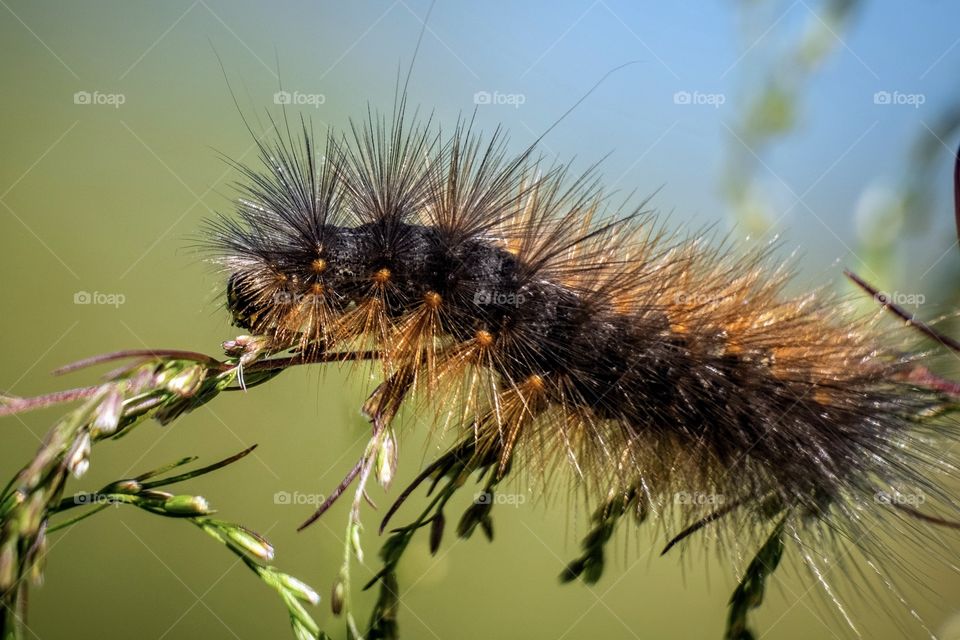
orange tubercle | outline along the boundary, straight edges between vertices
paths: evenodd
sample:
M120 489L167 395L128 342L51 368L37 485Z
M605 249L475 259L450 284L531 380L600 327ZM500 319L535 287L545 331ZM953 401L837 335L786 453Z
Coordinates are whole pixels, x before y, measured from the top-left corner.
M373 281L378 284L384 284L388 282L392 277L392 273L389 269L384 267L380 269L373 274Z

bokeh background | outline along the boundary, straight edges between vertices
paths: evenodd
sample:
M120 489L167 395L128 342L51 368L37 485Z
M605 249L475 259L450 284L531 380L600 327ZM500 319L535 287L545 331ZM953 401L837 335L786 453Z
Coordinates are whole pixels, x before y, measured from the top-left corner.
M609 70L631 60L637 63L613 74L543 139L543 153L585 168L599 159L606 182L623 195L658 192L653 202L677 227L714 225L744 241L764 242L779 234L784 254L799 252L798 288L824 284L844 289L841 267L852 267L929 319L957 310L960 260L952 218L952 154L959 140L960 9L953 1L725 1L440 2L433 10L411 78L409 100L447 126L474 109L481 129L504 124L518 149L541 134ZM219 156L251 161L253 147L227 85L253 123L275 105L280 84L317 130L343 127L368 106L390 108L398 75L405 72L429 6L421 0L361 2L39 2L0 0L0 128L4 145L0 160L0 388L22 396L87 382L93 374L51 380L48 370L83 356L121 348L173 347L217 353L219 342L236 334L220 305L223 282L191 247L203 219L231 207L233 172ZM557 584L557 573L577 553L584 515L531 495L523 505L496 509L497 541L447 542L435 558L420 541L401 566L405 638L719 638L736 575L730 565L699 553L660 558L651 531L620 531L609 572L595 588ZM210 462L258 442L258 452L243 462L183 487L206 496L224 515L268 535L279 550L276 564L327 591L342 555L343 505L302 535L294 529L360 454L367 428L357 409L375 380L300 369L246 394L229 395L166 428L147 423L122 440L97 447L90 474L76 486L90 489L191 454ZM32 594L32 638L277 638L288 634L284 609L271 593L229 554L191 527L118 507L55 537L45 586ZM849 632L807 575L781 571L755 622L764 639L848 637ZM907 588L905 596L934 632L960 639L960 577L945 565L922 579L943 596L937 601ZM29 458L57 410L5 419L0 427L0 472L9 477ZM925 637L906 606L882 610L854 596L847 605L867 638ZM406 430L398 489L432 451L414 428ZM318 618L335 638L344 632L322 603ZM372 568L377 547L371 511L365 543ZM359 596L361 618L372 598Z

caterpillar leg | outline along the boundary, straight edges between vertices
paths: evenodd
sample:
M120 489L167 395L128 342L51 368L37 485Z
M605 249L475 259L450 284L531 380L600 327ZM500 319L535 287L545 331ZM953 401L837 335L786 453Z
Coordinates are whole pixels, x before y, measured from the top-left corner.
M374 435L387 428L410 391L415 378L415 374L411 367L403 367L376 387L361 407L361 411L371 422Z

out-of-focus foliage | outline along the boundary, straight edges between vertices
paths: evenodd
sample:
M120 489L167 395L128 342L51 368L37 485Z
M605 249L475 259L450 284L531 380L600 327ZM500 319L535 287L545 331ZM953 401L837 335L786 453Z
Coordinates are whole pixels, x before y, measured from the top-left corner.
M742 75L749 80L743 89L741 115L733 129L722 187L736 223L753 235L769 232L775 222L776 209L758 185L764 157L773 146L800 132L805 93L814 76L842 46L843 38L870 3L863 0L826 0L810 9L805 28L792 40L785 42L762 31L771 28L771 14L785 11L786 2L756 0L740 4L745 29L744 40L749 43L772 40L779 44L768 56L750 56L748 64L759 66ZM857 242L853 249L867 274L881 288L892 285L898 275L909 274L914 291L922 291L934 310L926 315L950 315L950 310L960 308L960 275L954 272L927 278L934 255L921 270L911 266L909 242L931 232L939 218L954 218L944 207L950 185L942 183L943 168L954 162L952 146L960 135L960 90L955 102L941 107L932 119L918 121L910 154L899 163L902 169L896 182L863 184L855 213ZM956 234L944 234L938 245L944 254L956 249ZM956 322L948 322L948 332L956 327Z
M771 58L767 56L751 56L750 60L760 59L764 67L743 76L757 79L747 86L733 131L735 137L730 146L726 173L723 177L723 192L730 202L737 220L750 233L766 232L773 223L774 208L765 200L756 187L756 175L766 148L794 131L802 105L804 91L811 77L840 44L835 34L844 29L861 0L828 0L807 18L807 24L796 41L789 43L784 52ZM743 19L745 26L744 39L751 49L764 41L768 31L777 27L778 18L770 19L770 11L783 11L782 2L758 1L742 2Z

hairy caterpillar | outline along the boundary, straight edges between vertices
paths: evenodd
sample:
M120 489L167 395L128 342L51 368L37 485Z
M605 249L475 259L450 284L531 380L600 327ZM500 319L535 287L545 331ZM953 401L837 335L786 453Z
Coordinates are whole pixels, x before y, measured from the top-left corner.
M387 428L400 405L415 392L438 409L439 420L461 437L477 466L492 465L498 478L514 466L546 476L559 466L572 470L575 482L600 500L627 494L638 511L675 515L687 534L711 521L736 512L750 539L764 539L775 515L793 538L849 541L873 557L884 558L878 519L893 511L902 521L915 514L883 506L883 496L923 494L931 507L955 509L955 502L937 479L956 470L951 456L940 445L957 437L953 426L926 419L948 405L940 394L906 376L920 357L893 350L874 319L856 318L837 299L821 291L794 298L783 293L790 268L775 265L767 250L746 251L668 232L643 206L626 211L611 207L593 173L571 177L563 166L544 166L531 148L511 156L499 131L486 141L463 122L448 134L406 116L402 104L389 118L371 115L344 137L328 136L321 162L310 130L276 126L276 140L259 143L264 169L239 166L247 180L236 217L223 216L210 224L210 243L228 276L227 304L237 326L269 338L274 349L293 349L302 354L348 354L381 361L385 379L366 403L377 429ZM725 507L675 499L680 494L729 496ZM925 539L916 528L905 524L883 534Z
M401 158L383 173L394 176L410 165L408 204L393 240L381 244L397 248L385 268L374 251L388 206L369 206L370 193L383 194L404 180L367 178L364 137L377 138L378 119L358 125L359 140L338 135L325 148L325 136L286 130L283 120L264 151L265 167L240 178L258 192L245 195L242 215L231 212L214 224L212 244L223 275L214 279L233 313L223 313L224 322L192 322L202 280L179 272L171 257L160 260L162 231L175 235L180 191L185 185L199 199L214 190L224 168L198 159L207 156L197 145L208 141L246 161L249 140L219 137L222 130L237 130L231 117L224 123L221 83L206 74L214 32L191 49L200 16L217 32L224 25L237 35L225 51L231 67L262 56L264 39L278 39L284 52L307 69L294 83L303 97L330 97L327 108L305 109L321 120L336 118L355 93L393 84L380 80L395 51L393 29L424 14L416 5L364 3L361 17L384 18L329 76L343 48L368 25L336 9L317 23L312 2L304 12L224 11L224 7L204 2L188 13L169 5L149 14L183 21L160 43L146 40L126 61L124 45L139 47L141 34L167 36L166 25L136 22L122 40L110 40L110 20L89 19L70 29L70 43L48 22L34 22L49 12L31 10L24 23L8 21L20 33L9 45L36 73L18 74L33 90L39 77L50 107L38 111L36 99L11 112L43 126L16 128L6 168L33 170L31 181L17 170L8 204L40 233L36 238L16 241L26 230L10 217L11 263L35 265L11 281L8 320L21 308L40 319L25 329L13 329L7 360L18 388L35 361L59 353L46 339L56 324L81 320L84 327L102 335L120 319L124 330L106 340L112 346L116 339L144 347L170 330L190 345L222 329L233 314L237 323L258 337L226 342L226 359L181 350L142 349L87 360L61 371L117 361L107 374L112 394L97 408L116 416L117 392L145 420L155 416L165 427L119 441L106 440L87 458L91 438L115 427L78 426L64 443L62 457L45 441L35 457L57 473L39 475L30 461L0 496L0 575L11 566L8 540L17 540L22 575L32 572L31 560L57 544L52 560L77 563L74 615L61 587L65 573L49 573L48 588L37 594L30 626L41 635L67 624L80 636L100 610L104 636L140 635L155 624L157 634L276 636L269 624L274 617L200 549L198 555L175 538L178 529L194 527L184 519L160 521L154 534L147 514L147 536L142 546L108 509L86 539L74 533L65 545L51 529L75 520L34 517L42 492L53 508L99 509L109 500L93 491L79 493L85 504L78 505L73 489L107 487L98 478L116 481L173 459L162 452L209 454L235 440L257 439L274 459L265 458L259 469L252 456L230 483L202 488L221 518L233 515L216 491L254 511L250 524L263 532L270 523L290 529L290 518L330 496L330 489L349 468L351 494L367 473L385 485L397 472L390 469L391 448L395 452L394 427L429 427L431 414L438 413L420 487L434 486L429 499L406 499L408 487L385 517L395 524L408 524L444 490L444 483L467 476L462 489L443 511L434 508L413 540L425 556L428 536L433 559L409 553L399 568L402 590L413 596L397 609L404 637L717 637L732 586L756 581L751 556L773 564L782 555L811 570L784 582L780 598L766 594L763 638L845 635L841 619L825 631L804 611L809 604L832 612L829 600L843 600L869 582L890 599L869 562L881 560L881 578L923 580L943 600L958 602L950 587L960 573L946 576L951 556L941 551L960 540L953 531L936 531L918 518L954 518L955 439L951 424L935 424L926 417L948 406L919 370L930 363L925 355L900 353L897 343L913 331L891 326L888 334L880 319L860 320L821 292L795 298L797 280L786 281L792 268L779 266L777 253L719 244L696 229L672 234L673 224L615 199L590 175L579 180L575 172L538 161L535 150L513 154L507 140L495 137L498 152L483 180L462 165L477 167L488 157L486 140L464 123L458 132L413 119L392 118L382 124L385 151L370 155ZM593 104L573 128L582 151L599 140L599 128L623 140L615 145L634 159L656 135L666 138L644 161L630 166L644 173L634 182L643 193L663 182L689 187L689 193L711 193L706 169L679 149L693 142L701 153L710 149L710 138L701 136L716 114L739 129L728 111L662 106L675 88L728 90L733 99L735 82L715 85L697 72L702 67L728 62L724 52L707 46L724 34L720 7L705 22L706 30L677 17L664 28L655 5L592 4L593 15L564 41L571 54L546 57L534 73L515 78L539 51L552 17L565 18L564 11L539 12L529 7L495 13L473 3L451 16L449 27L434 25L462 59L448 58L437 42L428 86L437 86L440 98L419 99L442 112L477 89L523 90L529 99L526 109L498 108L495 105L477 109L483 115L519 116L536 127L587 68L597 69L638 52L635 39L628 51L618 45L613 30L628 25L682 75L684 86L673 85L656 63L641 67L627 84L650 100L635 101L618 86L616 104ZM112 70L143 52L145 62L121 84L134 111L97 108L96 105L65 107L56 61L40 59L56 50L85 77L96 81L75 39L87 41ZM82 275L85 288L103 290L110 283L95 278L104 265L115 276L126 268L125 253L149 242L156 261L139 262L142 279L126 280L125 290L132 304L119 311L72 307L55 280L57 265L32 244L41 237ZM335 581L338 550L329 551L330 537L340 540L343 531L328 515L291 547L279 539L278 565L315 574L303 575L343 621L359 602L343 604ZM795 178L830 167L830 146L844 145L876 122L848 121L863 85L847 74L839 79L853 91L811 91L831 98L826 108L834 135L827 142L812 128L801 137L818 152L788 158L782 176L792 187ZM370 363L345 368L368 392L386 378L367 406L377 432L390 435L364 456L379 458L372 470L342 457L361 455L368 426L348 419L361 397L338 384L340 375L318 382L311 366L310 381L293 372L251 394L229 392L249 388L279 373L287 364L368 359ZM827 221L844 223L843 195L863 182L853 176L884 171L884 162L850 162L857 154L850 154L821 194L830 200L810 203L817 212L838 213ZM391 584L375 551L397 540L395 532L378 539L364 512L363 563L352 559L354 584L374 576L375 589ZM80 164L52 162L59 155L44 146L58 134L61 115L77 134L101 125L106 130L73 142L95 140L100 152L91 154L89 144L82 144ZM173 582L163 590L162 578L171 578L157 558L166 550L177 554L171 567L189 566L186 581L204 567L215 570L216 584L189 595ZM879 33L883 49L921 62L910 40L913 22L894 15L894 29L874 32L875 21L855 33ZM465 267L442 252L437 230L451 210L478 222L471 231L456 223L463 237L450 252L458 260L462 246L473 247ZM870 621L853 599L850 616L872 638L916 637L920 632L909 619L902 634L881 614ZM694 565L693 589L710 580L721 588L702 598L680 591L676 565L701 554L710 562ZM885 120L876 130L889 160L897 157L889 134L896 135L897 107L876 109ZM10 421L3 448L10 458L25 444L33 448L33 431ZM606 570L595 590L578 584L560 588L550 582L570 562L562 577L596 581L604 560L594 549L608 541ZM505 498L525 498L528 485L550 493L549 509L512 508ZM403 431L403 474L418 475L411 441L427 434ZM850 42L866 62L884 72L884 82L894 88L903 79L859 47L859 36ZM488 508L492 506L498 540L494 546L482 541L450 542L451 532L492 536ZM904 594L934 630L941 628L934 604ZM792 57L772 67L789 86L803 61ZM0 393L0 417L24 406L45 406ZM88 335L61 342L69 352L101 348ZM835 348L854 356L844 359L823 357L827 335L844 337ZM796 13L818 21L820 6L793 6L785 25L796 25ZM695 175L674 177L662 168L685 156ZM146 487L143 494L123 496L154 508L164 494ZM59 482L71 470L94 465L80 485ZM119 217L138 221L116 225L118 196L136 197ZM135 588L89 589L91 568L101 581ZM659 195L655 204L679 204L678 210L711 210ZM251 102L268 101L275 87L253 87ZM907 619L909 609L887 601L890 618ZM52 47L46 51L22 29L28 23ZM785 50L780 31L771 29L765 41ZM822 598L820 583L841 587L836 597ZM299 619L293 627L297 637L316 637ZM617 25L613 12L630 5L633 14ZM309 607L311 599L283 592L295 606ZM470 81L461 60L483 74L480 82ZM224 529L268 551L241 528ZM392 141L410 140L412 149L393 154ZM174 74L189 95L172 91L167 80ZM583 555L576 549L584 527L591 529ZM849 409L850 421L835 421L836 405ZM788 3L758 3L778 16ZM677 41L676 51L658 46L653 37ZM666 546L674 546L668 558L645 562ZM388 605L374 616L380 629L389 618ZM184 178L168 185L152 169ZM816 445L838 457L835 465L814 450ZM207 501L189 500L186 505L207 512ZM0 626L21 608L4 608ZM244 220L249 209L263 214L252 224ZM132 170L140 167L150 175L142 184ZM860 6L867 3L820 2L824 6ZM779 101L802 113L788 93ZM143 588L161 572L159 590ZM932 29L919 34L926 43L937 40ZM71 229L80 229L86 241L73 242ZM759 600L756 590L738 599L750 603ZM779 461L812 460L783 469ZM474 485L474 475L485 471L484 485ZM592 616L577 620L580 611L593 606ZM808 392L793 402L785 391ZM758 50L731 53L767 58ZM908 110L929 122L930 111ZM101 234L99 222L121 233ZM664 125L683 120L670 136ZM394 636L364 631L366 639ZM845 343L863 341L859 354ZM636 532L621 529L644 519ZM585 7L566 6L579 18ZM480 63L500 57L502 67ZM935 90L933 78L917 88ZM819 378L821 365L835 380ZM904 46L890 46L891 31ZM109 455L122 466L110 472ZM45 197L63 192L57 205ZM786 544L772 547L767 541L776 537ZM877 285L895 285L871 274ZM470 507L457 527L461 506ZM937 69L946 76L949 57ZM384 508L381 493L369 493ZM448 531L441 545L445 512ZM134 482L115 484L125 492ZM844 563L847 550L859 555ZM181 510L185 500L169 498ZM107 251L90 252L96 242Z

